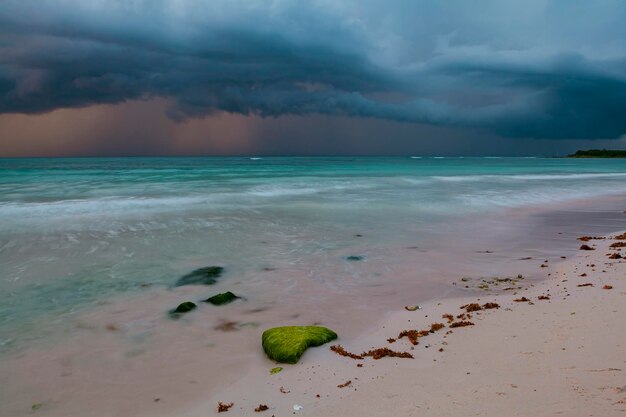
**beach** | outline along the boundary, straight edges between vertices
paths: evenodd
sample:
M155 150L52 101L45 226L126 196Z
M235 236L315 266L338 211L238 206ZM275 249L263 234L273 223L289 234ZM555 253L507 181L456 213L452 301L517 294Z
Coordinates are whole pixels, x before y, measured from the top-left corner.
M196 417L221 416L316 417L626 417L626 1L585 2L580 0L500 1L96 0L0 0L0 417Z
M314 417L626 417L626 56L626 1L585 2L579 0L503 1L94 0L0 0L0 417L196 417L221 416Z
M372 332L355 340L345 341L344 347L356 353L381 346L412 353L415 359L390 358L355 360L316 350L293 372L264 379L265 368L250 373L245 380L226 389L214 398L236 402L232 410L246 414L258 403L273 404L270 413L287 416L293 403L303 405L302 415L351 416L503 416L557 416L620 416L626 411L624 312L626 262L622 260L608 260L606 254L616 252L607 247L617 241L609 237L595 245L595 251L584 251L547 269L552 276L547 280L507 294L492 295L487 291L474 297L455 298L425 304L416 312L400 311L389 314ZM460 307L471 303L497 303L501 307L470 313L473 326L461 327L448 334L448 327L419 339L419 344L413 348L406 340L387 343L386 338L394 338L404 329L429 329L433 322L448 323L441 315L468 313ZM246 397L237 401L236 392L249 392ZM289 394L276 395L282 385ZM187 416L203 415L198 409ZM272 381L258 385L261 379ZM338 388L348 381L350 386Z
M162 180L143 186L143 198L132 176L126 198L117 189L79 198L56 197L58 201L31 201L13 196L7 185L0 215L8 218L18 213L45 213L46 218L24 216L4 226L3 259L10 272L5 278L0 363L0 416L201 416L217 414L218 403L233 404L225 415L431 415L435 416L498 415L624 415L624 260L607 258L608 250L626 221L618 161L611 169L589 164L587 173L568 173L566 165L546 169L544 162L496 161L491 174L460 160L443 176L437 161L423 173L419 161L408 161L413 164L389 173L397 161L383 162L379 177L371 175L372 161L367 161L368 178L335 173L302 196L299 185L307 176L280 180L247 176L237 181L238 192L209 194L214 200L201 200L207 211L194 202L202 193L184 197L185 205L171 206L172 196L155 196L158 187L201 189L206 183ZM323 325L339 333L339 339L307 351L296 365L278 364L265 357L260 336L267 328L286 325ZM209 261L225 265L225 273L213 286L174 286L177 278ZM408 353L414 358L350 359L329 349L338 345L355 355L380 347ZM210 306L200 300L227 290L243 297L225 306ZM199 308L174 320L167 312L187 300L196 302ZM435 322L445 327L420 335L415 346L400 332L429 330ZM476 303L481 309L474 311L459 308ZM451 323L468 321L470 325L450 328ZM338 171L359 169L349 162ZM497 303L499 308L482 309L486 303ZM577 240L584 235L607 239ZM579 250L584 243L596 250ZM263 404L269 409L255 412Z

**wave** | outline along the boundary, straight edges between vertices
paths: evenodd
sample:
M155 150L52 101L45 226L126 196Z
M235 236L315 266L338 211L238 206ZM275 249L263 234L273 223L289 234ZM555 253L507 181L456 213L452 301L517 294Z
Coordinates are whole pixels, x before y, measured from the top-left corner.
M249 191L246 194L259 197L271 197L294 196L315 194L325 190L323 188L305 187L292 187L270 186L261 186Z
M364 190L377 186L366 178L358 180L342 181L306 181L284 184L270 184L254 185L239 189L239 187L212 189L203 189L192 188L187 190L187 195L174 196L172 189L164 190L167 194L163 195L134 197L122 195L99 197L97 191L93 191L94 197L81 199L64 199L52 201L0 202L0 222L6 224L20 222L27 219L46 221L56 218L70 218L75 216L111 218L121 215L129 217L140 216L145 214L214 209L219 210L224 207L248 207L260 200L272 200L278 198L303 196L317 194ZM179 192L184 195L185 190Z
M433 176L432 178L439 181L456 182L475 182L489 180L564 180L587 179L617 178L626 177L626 173L586 173L582 174L518 174L508 175L504 174L496 175L492 174L488 175L466 175L444 176Z
M535 206L554 203L564 203L570 201L616 195L623 195L626 191L626 186L609 189L602 189L591 185L584 187L577 187L575 190L570 188L563 188L547 187L540 189L516 191L515 190L495 191L492 190L484 192L472 194L468 193L455 196L455 197L463 207L484 210L482 209L513 208Z
M126 198L109 197L104 198L64 200L48 202L6 203L0 204L0 218L25 215L32 216L71 216L87 214L109 214L122 211L133 212L144 211L160 211L179 208L185 206L204 203L208 199L200 197L160 197L148 198L134 197Z

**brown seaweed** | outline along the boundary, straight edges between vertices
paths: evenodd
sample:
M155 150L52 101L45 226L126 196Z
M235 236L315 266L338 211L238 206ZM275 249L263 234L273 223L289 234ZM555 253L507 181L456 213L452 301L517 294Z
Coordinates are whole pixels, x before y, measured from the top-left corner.
M232 406L233 408L234 403L226 403L218 402L217 411L218 413L227 412Z
M583 236L578 238L578 240L585 242L587 242L591 240L602 240L606 238L604 237L600 237L586 236Z
M436 331L440 330L446 326L442 323L432 323L429 332L432 333L436 332Z
M408 358L413 359L413 355L407 352L397 352L385 347L386 348L381 348L373 349L367 352L362 353L362 356L367 356L371 357L376 360L380 359L384 357Z
M330 345L330 350L342 356L352 358L350 359L360 360L364 359L362 355L358 355L351 353L347 351L340 345L332 345L331 347Z
M461 309L465 309L468 313L471 312L478 311L482 310L482 307L477 303L469 303L471 304L467 304L460 307Z
M454 322L449 325L450 328L464 327L469 326L473 326L474 324L473 322L469 321L457 321L459 322Z
M402 339L400 338L406 337L409 339L410 343L414 345L418 345L418 338L423 336L420 333L420 331L414 330L405 330L401 332L400 332L397 338L398 339Z

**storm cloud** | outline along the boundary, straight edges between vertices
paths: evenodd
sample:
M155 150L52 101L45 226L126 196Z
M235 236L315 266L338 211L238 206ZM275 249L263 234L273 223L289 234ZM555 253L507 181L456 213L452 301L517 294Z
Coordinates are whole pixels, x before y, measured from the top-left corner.
M314 114L366 118L464 128L475 128L506 137L586 139L618 138L626 132L626 3L616 0L585 2L572 0L490 1L304 1L84 0L6 0L0 3L0 113L42 113L61 108L78 108L98 104L114 104L137 99L165 98L170 103L166 114L176 121L224 112L265 117Z

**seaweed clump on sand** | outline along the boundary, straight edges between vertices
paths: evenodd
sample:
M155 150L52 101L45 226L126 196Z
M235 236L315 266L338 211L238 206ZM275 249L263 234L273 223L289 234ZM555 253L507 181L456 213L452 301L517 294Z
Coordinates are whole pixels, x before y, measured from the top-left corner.
M530 302L530 300L526 297L522 297L520 298L515 299L512 301L517 302Z
M431 327L429 330L430 333L434 333L439 330L440 330L446 326L442 323L433 323L432 322Z
M268 410L269 408L268 406L264 404L261 404L253 410L256 412L262 412Z
M608 257L610 259L622 259L622 257L619 253L615 252L617 253L610 254Z
M367 352L362 353L362 356L366 356L371 357L376 360L386 357L408 358L413 359L413 355L407 352L397 352L385 347L381 348L373 349Z
M229 411L230 408L234 406L234 403L226 403L218 402L217 408L217 412L220 413Z
M620 235L617 235L613 238L616 240L626 240L626 233L624 233Z
M591 287L595 286L591 283L585 283L581 284L578 284L577 287Z
M615 242L608 247L613 248L622 248L626 247L626 242Z
M398 339L403 339L401 338L406 337L409 339L410 343L414 345L418 345L418 339L421 337L427 336L430 332L427 330L417 331L419 330L405 330L401 332L400 332L397 338Z
M585 244L584 244L582 245L581 245L579 249L582 250L591 251L596 249L594 248L593 248Z
M371 357L376 360L386 357L409 358L414 358L411 354L407 352L397 352L385 347L386 348L379 348L370 350L359 355L354 354L346 351L341 345L334 345L330 347L332 351L342 356L343 356L358 360L364 359L364 357Z
M602 240L606 238L604 237L603 237L585 236L581 236L583 237L579 237L578 240L585 242L587 242L591 240Z
M215 284L224 271L224 268L220 266L209 266L207 267L199 268L189 273L178 279L175 285L176 287L180 286L191 285L211 285Z
M457 321L459 322L454 322L449 325L450 328L456 328L460 327L473 326L474 324L473 322L469 321Z
M364 359L363 356L354 354L347 351L340 345L331 345L330 350L342 356L352 358L350 359L360 360Z
M496 309L500 308L500 305L494 302L487 302L489 303L485 303L482 308L486 310L489 309Z
M477 303L469 303L471 304L467 304L460 307L461 309L465 309L468 313L482 310L482 307Z
M233 293L229 291L225 293L223 293L217 294L203 301L218 306L227 304L232 302L240 298Z
M278 362L295 364L306 350L309 347L316 347L336 339L338 335L330 329L319 326L286 326L268 329L262 335L262 345L265 352L269 358Z

